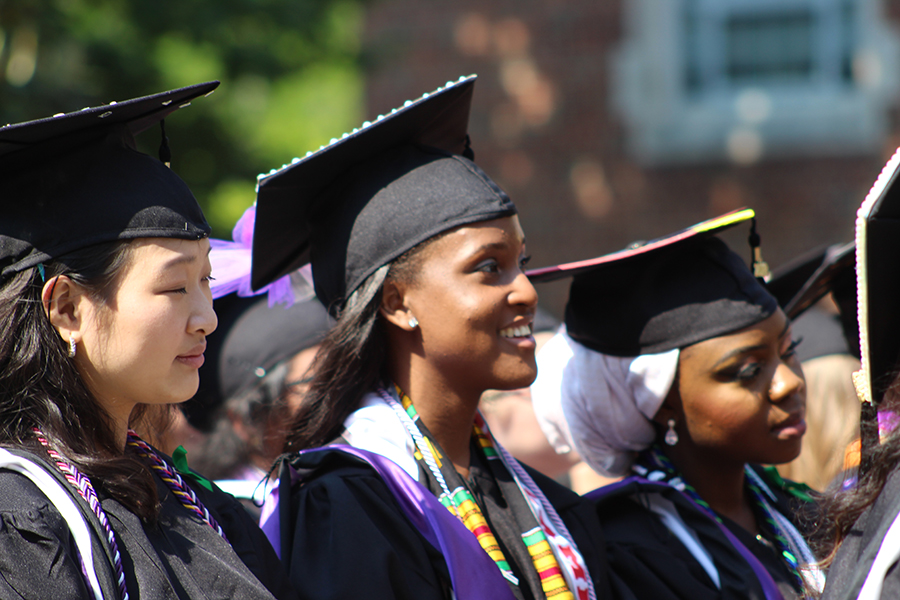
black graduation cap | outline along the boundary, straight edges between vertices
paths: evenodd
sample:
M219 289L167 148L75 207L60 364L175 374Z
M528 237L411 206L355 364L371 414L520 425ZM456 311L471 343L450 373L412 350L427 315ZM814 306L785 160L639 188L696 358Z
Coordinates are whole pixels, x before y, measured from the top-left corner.
M194 397L181 406L191 424L203 431L211 430L216 409L229 399L251 391L271 371L303 350L318 344L333 323L323 306L314 299L297 302L289 307L281 305L270 306L266 296L243 298L234 293L213 301L219 322L216 331L207 337L204 365L200 368L200 387Z
M373 272L425 240L454 227L515 214L516 210L508 196L469 159L467 127L475 76L464 77L374 120L294 162L259 178L253 249L252 286L255 290L311 261L317 296L335 315L348 296Z
M767 283L768 289L778 300L786 315L792 319L798 316L828 293L837 289L842 292L846 289L848 283L852 285L855 293L855 244L851 242L846 244L838 244L822 246L806 253L773 271L771 279Z
M860 431L861 444L860 473L865 473L873 467L873 450L880 442L877 411L898 372L898 360L900 356L900 314L896 307L900 294L900 217L900 188L897 183L900 166L900 149L898 149L882 170L859 209L856 222L856 258L858 313L861 370L854 374L854 383L861 402Z
M807 252L773 271L771 279L767 283L767 288L776 298L786 314L793 322L793 335L804 340L797 350L798 358L802 361L830 354L851 354L859 357L856 293L855 244L851 243L824 245ZM811 308L830 291L838 309L838 313L834 314Z
M777 303L738 255L713 234L755 217L752 209L742 209L699 224L671 235L628 249L593 259L530 271L527 275L536 283L573 276L565 316L567 332L573 339L594 350L605 354L626 357L663 352L736 331L761 321L775 312Z
M856 233L859 327L862 371L855 381L861 399L878 405L883 399L887 389L897 371L897 364L900 357L900 276L900 188L897 184L900 155L899 149L885 166L860 208L857 216Z
M153 95L32 121L0 127L0 198L3 204L0 220L0 281L42 262L92 245L115 240L148 237L198 239L209 234L210 229L196 201L184 182L162 162L136 150L133 137L199 96L211 93L219 84L215 81Z

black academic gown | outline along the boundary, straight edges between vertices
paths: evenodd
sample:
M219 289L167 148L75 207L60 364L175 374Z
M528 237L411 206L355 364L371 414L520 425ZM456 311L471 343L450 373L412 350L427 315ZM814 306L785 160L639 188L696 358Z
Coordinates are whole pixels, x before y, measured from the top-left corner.
M606 541L609 572L614 597L624 600L639 600L649 598L656 600L765 600L765 593L752 568L717 525L681 493L664 484L632 482L600 497L596 505ZM721 589L717 588L709 575L684 545L645 504L643 498L657 494L672 502L685 525L691 529L712 558L720 579ZM723 518L723 523L762 564L772 577L785 600L801 598L793 586L792 575L773 547L760 542L737 524ZM773 484L763 475L778 499L775 506L796 525L802 534L809 534L809 523L805 515L809 509Z
M880 546L888 529L900 511L900 470L895 470L888 478L881 493L875 502L859 517L840 547L830 568L822 600L843 600L857 597L865 581ZM900 569L896 562L888 570L884 579L881 598L888 599L900 598Z
M338 450L293 457L291 462L302 478L289 489L289 518L281 521L281 555L291 579L301 594L323 600L362 598L373 600L444 600L451 597L450 574L442 555L410 522L383 480L366 462ZM591 505L575 494L533 470L528 472L556 508L576 542L593 579L598 599L607 597L606 569L599 524Z
M161 507L157 527L144 526L139 518L115 500L101 497L101 503L113 529L121 556L129 594L133 600L162 599L291 599L297 597L268 541L235 499L217 489L210 491L198 485L191 487L222 527L231 543L226 542L208 525L181 505L161 480L157 479ZM0 570L0 599L64 600L93 598L81 572L78 555L69 526L56 508L30 479L16 472L0 469ZM92 532L92 549L96 571L105 599L119 598L109 547L99 521L75 491L51 465L41 461L47 471L70 489ZM37 462L42 460L33 454L14 452Z

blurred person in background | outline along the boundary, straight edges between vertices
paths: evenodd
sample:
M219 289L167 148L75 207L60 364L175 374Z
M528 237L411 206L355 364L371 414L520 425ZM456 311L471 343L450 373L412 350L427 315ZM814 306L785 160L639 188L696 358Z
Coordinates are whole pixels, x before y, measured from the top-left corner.
M332 323L322 304L314 299L297 302L289 307L279 304L270 307L268 297L243 298L232 293L215 301L214 306L219 316L219 329L209 339L204 366L200 369L201 381L197 394L183 406L186 421L203 435L203 440L188 456L191 468L216 481L219 487L243 500L251 500L255 490L261 502L259 486L282 451L288 426L307 388L319 343Z

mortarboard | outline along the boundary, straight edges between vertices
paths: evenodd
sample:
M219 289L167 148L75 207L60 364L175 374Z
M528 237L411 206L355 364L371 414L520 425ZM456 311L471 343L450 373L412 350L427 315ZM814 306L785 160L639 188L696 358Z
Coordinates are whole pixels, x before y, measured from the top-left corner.
M209 234L210 229L197 202L184 182L162 162L135 149L133 137L199 96L209 94L218 86L218 82L209 82L162 93L59 115L43 119L0 127L0 195L3 205L0 221L0 281L49 259L100 243L117 240L148 237L199 239Z
M814 304L828 293L836 289L843 291L847 283L855 284L855 244L851 242L846 244L822 246L806 253L773 271L771 279L767 283L767 288L778 300L786 315L793 319Z
M465 77L388 113L294 162L259 178L253 250L252 286L255 290L311 261L317 296L335 315L348 296L373 272L429 238L454 227L515 214L516 209L506 194L469 159L467 127L475 76Z
M859 333L862 369L855 381L861 400L880 404L897 370L897 363L900 356L900 311L896 308L900 297L900 232L900 188L897 184L897 174L900 167L900 150L887 163L859 209L856 226L856 250Z
M856 263L859 339L861 370L854 374L854 383L861 402L860 433L860 473L864 473L873 467L873 449L879 444L878 409L897 374L897 363L900 356L900 312L895 308L900 294L900 282L897 277L900 267L900 189L897 185L898 170L900 170L900 148L882 170L857 212L856 227Z
M290 359L298 353L319 343L333 323L323 306L313 299L297 302L286 308L282 306L270 306L266 297L240 297L234 293L213 301L218 318L217 330L207 337L206 360L200 370L200 387L194 397L181 406L191 424L204 431L211 428L215 410L229 399L249 391L277 366Z
M808 252L774 270L766 287L776 298L786 314L793 322L793 334L804 341L797 349L798 358L802 361L830 354L852 354L859 358L856 293L855 244L851 242L846 244L825 245ZM833 314L810 308L830 292L838 308L838 314Z
M627 357L665 352L742 329L763 320L775 312L777 303L738 255L713 234L755 217L751 209L742 209L702 223L668 236L598 258L529 271L528 276L535 283L573 276L569 298L565 313L567 332L570 337L588 348L607 355Z

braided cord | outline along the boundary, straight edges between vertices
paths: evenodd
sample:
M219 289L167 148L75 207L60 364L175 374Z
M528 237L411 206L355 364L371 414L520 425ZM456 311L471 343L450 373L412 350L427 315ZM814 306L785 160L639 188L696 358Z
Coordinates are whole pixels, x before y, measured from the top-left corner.
M179 474L157 451L141 439L133 430L128 430L127 445L132 448L143 458L162 480L184 507L197 515L211 527L224 539L228 541L224 532L213 516Z
M379 394L394 411L413 439L416 447L420 452L427 466L443 490L443 494L440 499L445 506L452 500L452 494L427 441L415 423L418 416L411 402L405 407L383 387L378 389ZM448 507L453 513L459 516L451 503Z
M788 565L793 576L800 589L804 589L804 581L799 571L799 562L782 531L774 514L775 510L766 500L761 490L752 476L745 476L745 483L755 503L763 517L763 523L774 542L777 549ZM749 466L744 469L749 470Z
M43 433L35 427L33 431L36 435L38 440L44 447L49 455L54 461L57 467L71 485L76 488L79 494L88 504L93 512L100 522L106 534L113 558L120 598L124 600L129 600L121 557L113 530L98 498L90 479L79 471L75 466L64 459L57 451L52 448Z

